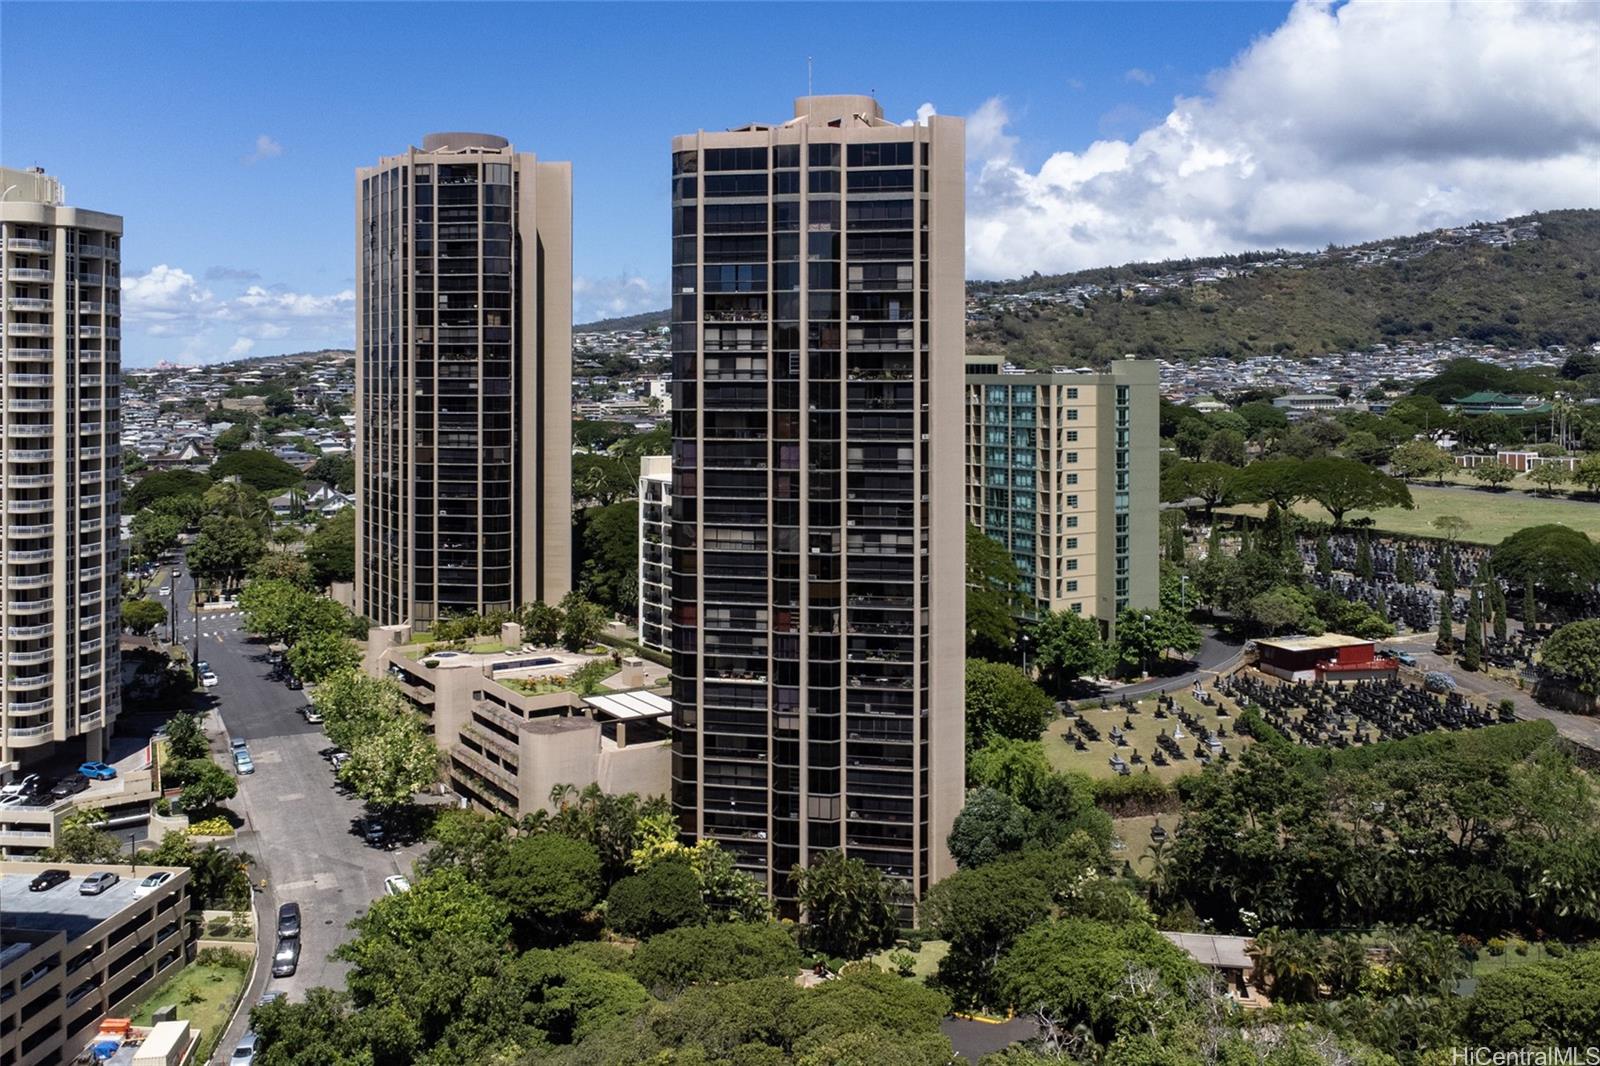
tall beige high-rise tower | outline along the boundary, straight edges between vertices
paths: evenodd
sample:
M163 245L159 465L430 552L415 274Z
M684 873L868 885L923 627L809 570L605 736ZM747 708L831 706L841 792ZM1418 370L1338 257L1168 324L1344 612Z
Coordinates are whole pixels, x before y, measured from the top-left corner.
M0 772L47 754L55 743L82 738L85 756L100 758L104 738L120 707L118 637L120 630L120 243L124 223L120 216L65 206L61 183L39 171L0 169L0 241L3 245L0 321L4 379L0 423L3 469L0 503L0 649L5 667L0 682Z
M443 616L511 609L536 600L557 601L570 590L571 514L571 164L540 162L498 136L475 133L427 134L422 146L356 171L358 297L355 455L357 467L356 609L379 624L428 623Z
M672 164L673 452L671 586L674 727L673 802L686 836L715 840L792 910L790 870L838 849L908 883L917 896L953 869L945 841L964 797L964 479L964 127L960 119L936 117L913 127L890 123L870 96L815 96L797 100L792 120L674 138Z

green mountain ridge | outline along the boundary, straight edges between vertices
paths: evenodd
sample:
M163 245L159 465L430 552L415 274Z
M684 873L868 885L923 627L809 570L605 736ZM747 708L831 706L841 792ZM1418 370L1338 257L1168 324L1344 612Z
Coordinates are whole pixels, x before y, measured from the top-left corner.
M1107 267L1062 274L968 283L968 354L1000 356L1022 366L1104 362L1127 353L1172 359L1280 355L1299 358L1399 342L1441 342L1453 337L1507 349L1600 343L1600 209L1546 211L1489 224L1484 229L1537 229L1536 234L1506 245L1459 237L1459 230L1439 230L1312 252L1262 252ZM577 326L578 331L650 328L667 324L664 310ZM1081 307L1062 300L1062 294L1092 286L1104 291L1081 298ZM1194 281L1193 272L1241 271L1214 281Z

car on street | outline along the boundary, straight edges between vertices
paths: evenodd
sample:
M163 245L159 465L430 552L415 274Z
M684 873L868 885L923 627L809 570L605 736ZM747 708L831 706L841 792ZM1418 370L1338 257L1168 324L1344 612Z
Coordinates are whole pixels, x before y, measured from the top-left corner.
M411 886L409 879L402 875L396 874L385 878L384 889L386 895L393 896L401 894L410 890Z
M290 901L280 906L278 914L278 920L277 933L280 938L287 938L298 937L301 932L301 913L299 903Z
M264 992L259 999L256 1006L261 1007L277 1001L286 998L287 994L284 990L278 989Z
M291 675L286 682L288 689L295 691L303 690L303 684L300 679Z
M296 972L300 951L300 940L296 937L279 939L273 958L271 973L273 977L286 977L291 976Z
M230 749L235 752L246 749L248 741L244 738L240 737L230 736L228 740Z
M29 882L29 890L35 892L47 891L70 879L71 875L67 870L56 868L44 870Z
M1409 666L1415 666L1417 662L1416 656L1409 652L1396 650L1392 653L1394 658L1402 664Z
M55 799L63 799L81 792L88 788L91 781L86 777L76 774L70 777L64 778L51 789L50 796Z
M365 821L363 827L363 838L368 845L375 846L383 846L385 842L385 830L381 820L374 817L368 817Z
M330 746L320 750L319 754L325 759L331 761L338 755L343 753L343 749L336 746Z
M104 781L116 778L117 772L115 768L102 762L90 761L79 765L78 774L90 779Z
M247 1030L241 1037L239 1042L232 1052L228 1060L229 1066L252 1066L256 1062L259 1039L256 1033L252 1030Z
M254 768L253 759L248 751L242 748L234 750L233 755L236 771L239 775L246 775L253 774Z
M348 753L341 751L331 756L331 763L336 774L350 759L351 757Z
M162 585L158 591L158 595L162 596L166 596L170 595L172 590L170 585Z
M135 899L145 897L155 892L168 882L173 876L170 872L158 871L145 877L135 888L133 894Z
M324 721L324 717L315 709L314 705L308 703L301 709L305 719L309 724L320 724Z
M216 686L219 682L219 678L215 673L207 671L200 675L200 679L202 686L207 688Z
M19 796L29 794L38 790L42 785L42 780L38 773L30 773L10 783L0 787L0 796Z
M106 871L102 871L86 876L82 882L79 889L80 895L91 896L100 894L119 882L120 878L117 873Z

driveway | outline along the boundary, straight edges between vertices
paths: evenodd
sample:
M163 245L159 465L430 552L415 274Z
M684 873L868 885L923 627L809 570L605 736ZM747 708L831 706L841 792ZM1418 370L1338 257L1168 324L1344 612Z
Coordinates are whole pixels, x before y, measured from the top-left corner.
M264 643L253 643L243 631L237 608L201 612L198 625L200 655L219 677L219 684L208 691L217 721L212 722L213 748L222 764L232 766L225 750L230 736L246 740L256 772L239 778L240 794L230 805L244 818L236 846L257 858L254 876L268 885L256 898L261 926L258 947L262 961L245 996L250 1006L269 988L300 999L311 986L343 987L347 966L328 957L349 935L346 925L382 893L386 876L409 872L423 846L386 850L367 846L358 833L364 813L362 802L336 788L331 766L319 753L330 744L319 727L308 724L300 713L305 695L277 680ZM269 978L278 906L287 901L299 902L302 910L302 949L298 969L291 978ZM247 1024L243 1012L218 1046L217 1056L224 1061ZM194 634L193 622L185 611L187 644Z

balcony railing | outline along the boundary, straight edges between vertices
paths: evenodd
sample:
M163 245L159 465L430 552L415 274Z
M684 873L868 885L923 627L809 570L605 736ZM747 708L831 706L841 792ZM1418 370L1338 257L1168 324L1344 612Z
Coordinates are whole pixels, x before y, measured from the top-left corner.
M51 299L31 297L12 297L7 299L7 305L11 310L20 311L51 311L55 305Z
M48 624L33 626L15 626L7 627L6 634L10 639L32 639L49 635L55 630L54 624Z
M6 328L7 336L51 336L54 328L50 323L9 322Z
M7 704L7 712L16 715L24 715L40 713L51 710L53 706L53 699L48 698L43 700L28 702L12 702Z
M47 282L53 280L53 273L50 269L30 268L7 268L4 275L8 279L18 281L24 281Z
M11 237L6 240L5 245L8 250L15 251L42 253L47 254L53 251L53 241L46 239Z

